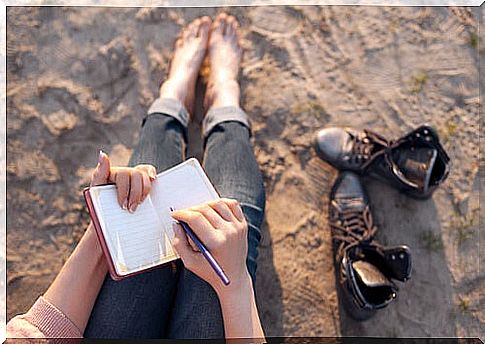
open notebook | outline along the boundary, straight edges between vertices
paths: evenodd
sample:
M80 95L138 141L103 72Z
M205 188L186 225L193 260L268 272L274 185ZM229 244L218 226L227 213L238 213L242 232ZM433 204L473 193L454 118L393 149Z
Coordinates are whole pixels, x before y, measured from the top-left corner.
M170 215L170 208L183 209L219 198L218 194L196 159L192 158L176 166L157 175L149 195L137 208L135 212L131 213L121 208L118 203L116 186L111 184L91 187L84 189L84 195L90 215L104 253L108 261L110 274L113 279L118 280L179 258L171 244L174 235L173 228L174 221Z

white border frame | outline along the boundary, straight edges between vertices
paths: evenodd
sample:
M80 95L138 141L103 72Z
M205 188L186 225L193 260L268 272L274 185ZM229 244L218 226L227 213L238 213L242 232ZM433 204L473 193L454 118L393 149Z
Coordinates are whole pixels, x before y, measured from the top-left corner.
M6 286L7 282L6 275L6 194L7 189L6 180L6 77L6 6L91 6L124 7L147 7L151 6L164 7L212 7L245 6L286 5L340 5L353 6L358 5L381 6L479 6L485 1L479 0L450 0L446 1L434 0L350 0L343 1L335 0L220 0L205 0L202 5L200 0L113 0L102 3L98 0L65 0L49 1L47 5L45 0L0 0L0 56L1 60L0 69L0 135L1 139L0 152L0 305L2 305L0 312L0 339L3 344L5 340L6 316Z
M7 281L6 276L6 126L6 38L6 7L5 0L0 0L0 56L1 60L0 69L0 135L1 139L0 152L0 228L1 232L0 237L0 303L1 307L0 312L0 339L2 343L5 341L6 315L6 285Z

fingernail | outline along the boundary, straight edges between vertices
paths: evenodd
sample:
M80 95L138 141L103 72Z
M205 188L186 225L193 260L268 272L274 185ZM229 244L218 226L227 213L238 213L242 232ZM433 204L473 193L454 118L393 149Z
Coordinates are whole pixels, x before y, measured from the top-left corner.
M149 174L150 178L155 179L156 179L156 175L155 171L151 170L150 169Z
M133 212L131 213L135 212L136 208L137 208L137 204L135 203L134 203L130 205L130 212Z
M128 202L126 199L123 203L122 208L125 210L127 210L128 206Z
M103 155L106 154L101 150L100 149L98 159L98 163L102 163L103 159Z

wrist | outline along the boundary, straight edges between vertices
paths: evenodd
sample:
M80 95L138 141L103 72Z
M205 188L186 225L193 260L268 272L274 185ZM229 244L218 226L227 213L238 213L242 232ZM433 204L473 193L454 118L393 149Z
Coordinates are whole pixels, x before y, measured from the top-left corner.
M214 288L219 299L221 304L238 300L246 296L253 296L253 287L251 278L246 269L245 271L239 278L231 280L230 284L226 286L221 283L218 287Z
M97 266L102 269L106 267L107 268L104 255L95 230L94 226L90 223L82 239L81 240L85 242L88 250L92 255L95 259Z

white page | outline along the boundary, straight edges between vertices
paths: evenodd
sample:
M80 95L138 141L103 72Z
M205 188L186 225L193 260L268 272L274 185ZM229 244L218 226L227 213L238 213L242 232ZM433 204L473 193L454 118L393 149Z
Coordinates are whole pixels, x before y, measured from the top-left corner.
M91 189L92 198L105 239L116 270L119 275L124 275L151 267L173 259L178 258L167 240L163 226L153 207L151 200L149 195L138 207L135 213L130 213L119 206L114 185Z
M153 205L166 229L170 241L174 236L172 224L175 223L170 214L170 207L178 210L198 205L219 198L219 196L200 165L197 159L191 158L173 168L161 173L157 176L157 180L152 183L152 189L150 193Z

